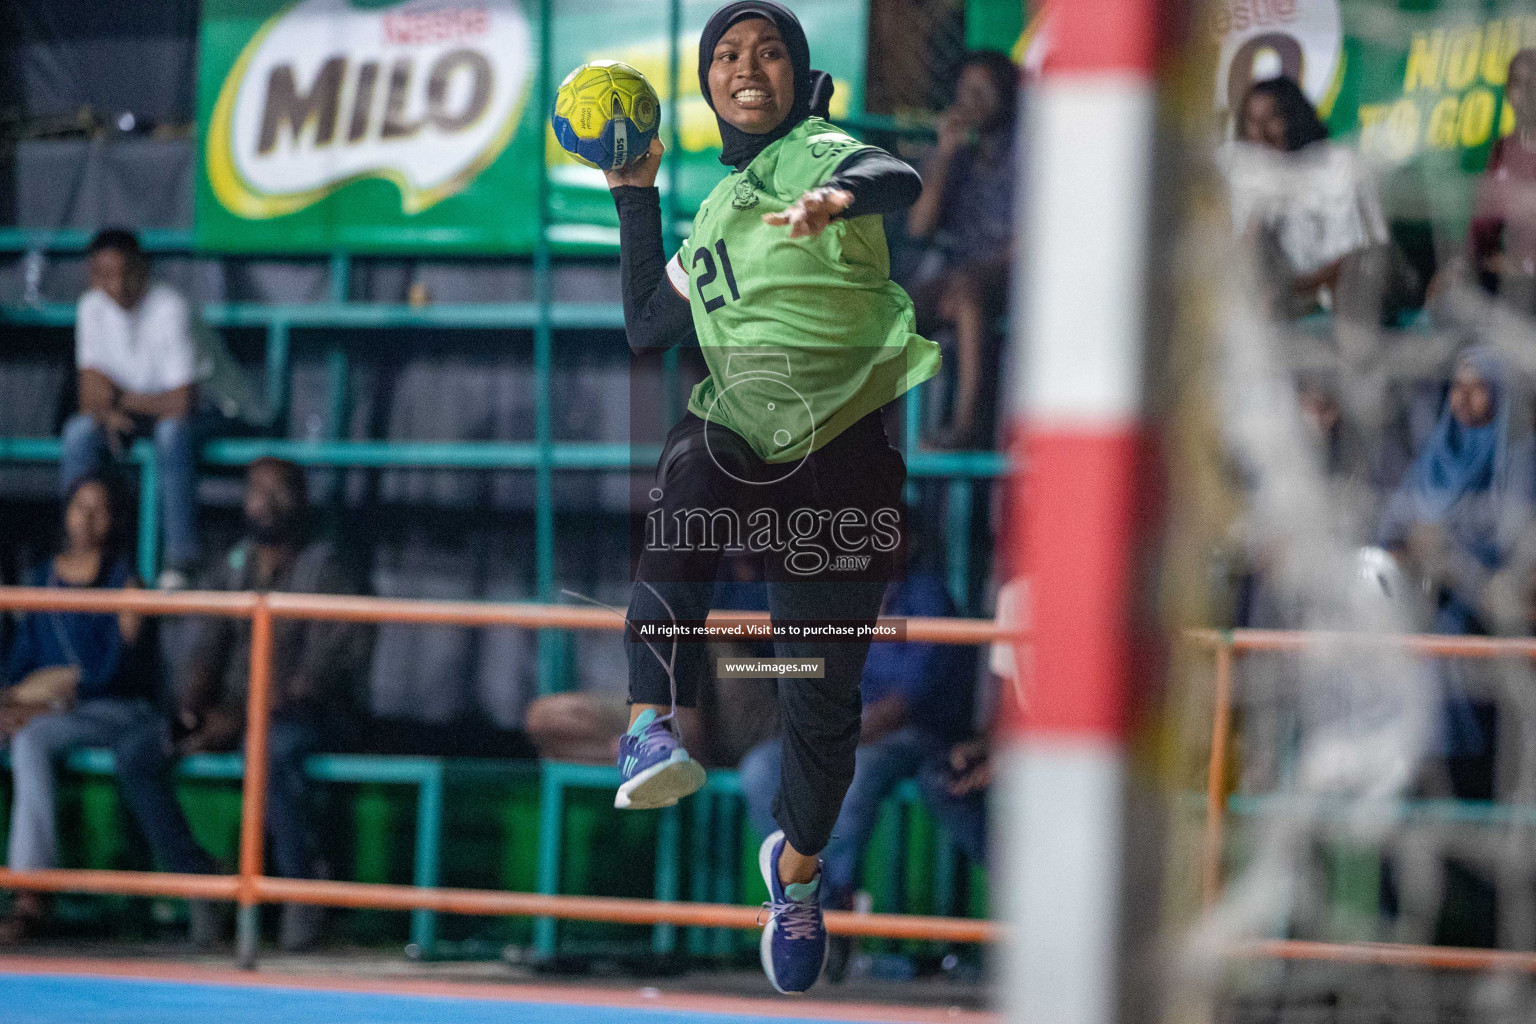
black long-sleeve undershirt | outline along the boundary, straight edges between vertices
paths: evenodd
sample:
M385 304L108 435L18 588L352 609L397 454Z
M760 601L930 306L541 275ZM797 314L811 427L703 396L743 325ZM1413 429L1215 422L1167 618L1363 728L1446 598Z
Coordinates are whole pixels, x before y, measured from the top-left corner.
M620 267L622 302L629 346L634 353L696 343L696 339L688 300L666 281L666 256L664 252L659 189L653 187L621 186L611 190L616 204L620 226Z
M872 214L884 215L906 209L915 203L921 194L922 184L919 174L909 165L881 149L870 147L855 152L841 162L827 182L827 186L846 190L854 195L854 202L838 216L847 219Z
M612 189L620 224L620 267L622 299L629 346L634 353L696 342L689 301L666 280L666 258L663 245L659 189L623 186ZM896 212L912 205L921 193L921 178L910 166L880 149L871 147L859 150L840 163L825 185L850 191L855 200L840 216L844 218Z

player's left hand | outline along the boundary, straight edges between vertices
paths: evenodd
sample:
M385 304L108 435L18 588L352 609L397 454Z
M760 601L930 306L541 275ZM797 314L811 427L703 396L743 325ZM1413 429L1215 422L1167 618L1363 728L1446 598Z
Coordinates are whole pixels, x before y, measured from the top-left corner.
M846 190L823 186L806 192L792 206L781 212L762 215L764 223L771 225L790 225L790 238L819 235L836 215L846 210L854 201L854 195Z
M625 166L605 173L605 178L610 189L624 186L653 187L658 176L665 148L659 139L653 138L647 151Z

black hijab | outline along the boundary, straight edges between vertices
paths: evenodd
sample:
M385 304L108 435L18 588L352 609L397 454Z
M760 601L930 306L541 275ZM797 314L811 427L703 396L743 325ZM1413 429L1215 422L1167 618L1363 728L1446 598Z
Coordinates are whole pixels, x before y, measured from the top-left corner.
M770 144L786 135L810 115L826 117L833 89L830 75L810 68L809 46L803 29L793 11L772 0L736 0L723 6L712 15L700 37L698 71L701 92L707 104L714 109L708 78L714 50L731 25L751 17L765 18L775 25L787 49L793 70L794 98L790 111L780 125L768 133L752 134L738 129L716 114L723 145L721 162L740 170Z

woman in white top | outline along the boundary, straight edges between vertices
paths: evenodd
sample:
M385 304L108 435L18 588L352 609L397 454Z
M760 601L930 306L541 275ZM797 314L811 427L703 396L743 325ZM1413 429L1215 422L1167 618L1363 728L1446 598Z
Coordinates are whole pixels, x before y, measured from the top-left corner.
M1276 304L1282 313L1291 316L1322 309L1374 324L1380 320L1382 294L1392 265L1389 234L1376 187L1364 162L1354 149L1329 142L1327 129L1297 83L1282 76L1254 84L1238 110L1235 141L1224 154L1235 230L1259 240L1265 247L1277 286Z

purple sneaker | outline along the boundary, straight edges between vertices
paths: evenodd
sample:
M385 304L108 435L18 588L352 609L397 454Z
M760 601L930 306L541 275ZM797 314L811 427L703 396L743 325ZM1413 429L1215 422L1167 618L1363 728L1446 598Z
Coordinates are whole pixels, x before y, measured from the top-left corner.
M811 988L822 972L827 957L828 939L819 899L820 873L810 883L781 884L777 866L785 840L783 831L777 831L765 839L759 850L759 866L770 894L770 901L764 905L771 913L760 941L761 961L766 975L777 991L783 994L800 994Z
M666 723L657 722L655 710L646 709L619 741L618 766L622 780L615 797L614 806L620 809L651 809L675 805L679 799L696 791L705 783L705 769L681 747Z

